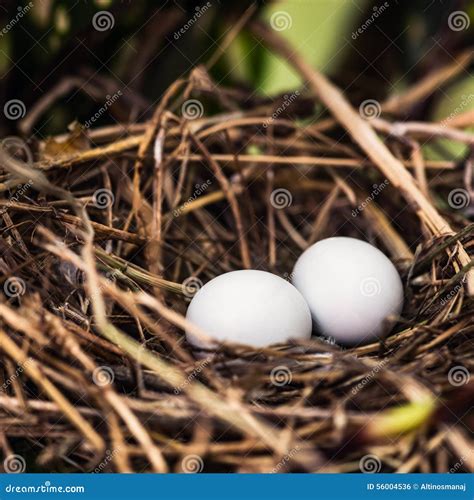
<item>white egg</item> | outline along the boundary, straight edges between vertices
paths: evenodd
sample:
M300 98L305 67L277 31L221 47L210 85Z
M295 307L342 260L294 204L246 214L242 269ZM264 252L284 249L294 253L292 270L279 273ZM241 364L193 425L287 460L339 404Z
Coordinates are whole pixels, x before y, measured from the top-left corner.
M311 314L307 304L300 293L292 284L277 276L267 272L255 270L240 270L223 274L213 279L202 287L193 298L188 308L186 319L201 329L217 342L230 342L259 347L285 342L291 339L310 339L312 327ZM189 342L199 347L210 348L214 344L187 330L186 335Z
M299 257L294 268L292 281L308 303L316 329L324 335L332 337L339 343L353 345L370 341L387 334L391 323L386 319L399 316L403 305L403 287L399 274L390 260L378 249L366 242L357 239L345 237L332 237L318 242L310 247Z

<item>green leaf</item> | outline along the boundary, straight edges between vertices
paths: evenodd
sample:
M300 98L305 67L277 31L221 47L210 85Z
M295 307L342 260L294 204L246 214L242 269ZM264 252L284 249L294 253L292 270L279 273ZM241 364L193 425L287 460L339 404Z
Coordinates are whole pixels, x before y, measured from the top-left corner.
M432 115L432 120L450 127L450 121L458 115L474 109L474 79L468 77L463 80L452 85L440 95L440 99L435 106ZM423 147L426 158L432 160L449 160L456 161L464 158L469 148L461 143L446 139L438 139L431 144ZM465 130L474 132L474 126Z
M264 19L279 33L283 36L296 48L303 58L325 74L331 73L342 59L344 51L350 48L352 31L356 29L367 1L349 2L342 0L290 0L275 3L265 8L262 14ZM301 85L301 79L287 63L264 48L262 75L256 84L260 92L268 94L273 94L285 92Z
M422 401L412 402L399 407L393 408L381 413L374 418L369 427L371 436L376 437L391 437L414 430L426 423L432 415L435 408L434 400L430 398L426 398Z

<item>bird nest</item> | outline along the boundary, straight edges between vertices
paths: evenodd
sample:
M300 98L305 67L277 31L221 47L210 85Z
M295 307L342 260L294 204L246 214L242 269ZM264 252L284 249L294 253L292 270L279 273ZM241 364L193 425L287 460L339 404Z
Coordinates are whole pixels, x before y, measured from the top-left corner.
M474 360L472 246L473 224L469 224L469 185L464 184L473 161L430 161L423 157L421 145L446 137L472 146L474 137L464 130L462 114L443 124L397 121L397 114L417 103L457 71L434 74L389 101L355 109L346 96L261 26L254 26L254 34L291 62L308 83L296 93L261 99L242 89L217 86L202 67L170 86L148 122L102 127L72 125L69 131L45 141L5 138L2 150L2 285L0 342L2 386L0 409L5 470L49 471L320 472L420 471L425 472L467 471L472 469L472 447L467 436L474 423L469 412L474 390L469 380ZM397 266L405 286L405 306L390 335L372 344L346 348L321 337L257 350L243 345L222 345L214 352L196 352L184 339L186 309L195 291L205 282L225 272L245 268L267 270L289 280L296 257L313 242L335 235L361 238L381 248Z

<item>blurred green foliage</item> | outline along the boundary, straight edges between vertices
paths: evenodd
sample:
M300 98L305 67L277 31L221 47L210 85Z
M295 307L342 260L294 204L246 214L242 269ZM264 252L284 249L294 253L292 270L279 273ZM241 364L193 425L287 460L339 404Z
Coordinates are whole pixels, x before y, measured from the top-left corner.
M0 35L0 91L1 103L13 98L22 100L28 109L60 81L69 77L79 78L85 83L84 92L74 90L57 101L52 111L38 122L35 132L42 135L63 131L66 125L76 119L86 121L114 88L124 89L126 96L120 106L111 108L115 120L140 120L148 116L153 105L171 82L209 59L230 29L252 2L233 0L210 0L210 8L196 19L196 13L206 5L206 1L141 1L101 0L78 2L67 0L44 0L32 2L25 16L17 17L30 4L7 0L0 3L0 27L10 27ZM455 55L472 43L473 22L465 29L454 31L448 27L448 16L455 10L463 11L469 20L474 19L474 4L473 0L452 2L344 0L284 0L277 2L258 1L255 17L266 20L283 36L289 39L314 66L330 75L356 105L366 98L381 100L406 87L437 67L450 62ZM225 85L241 85L263 95L285 92L301 85L299 78L287 65L243 31L228 49L222 59L212 69L213 79ZM460 92L455 85L438 93L415 109L412 118L439 119L458 106L463 93L472 94L472 79L468 76ZM93 28L93 16L103 9L113 16L113 28L102 31ZM16 123L2 121L0 131L3 135L15 130ZM103 96L91 95L86 85L102 88ZM449 145L443 143L435 155L451 154ZM196 21L181 35L178 31L192 19ZM112 121L107 113L97 125Z
M431 119L434 121L440 121L448 127L451 120L460 114L474 109L474 77L465 77L460 81L446 88L444 93L435 104ZM452 141L445 139L437 140L433 145L426 146L424 149L425 154L428 159L441 160L445 159L460 160L468 153L468 147L458 142ZM474 131L474 127L465 130Z
M342 0L324 0L316 2L296 1L287 1L275 3L263 9L262 16L266 21L297 47L303 56L316 67L326 73L331 73L340 64L346 50L350 47L351 33L355 26L361 13L368 2L364 0L357 3ZM246 70L246 78L254 83L257 89L262 93L269 94L281 93L301 85L301 79L288 64L261 46L257 49L262 52L262 70L255 76L252 65L248 64Z

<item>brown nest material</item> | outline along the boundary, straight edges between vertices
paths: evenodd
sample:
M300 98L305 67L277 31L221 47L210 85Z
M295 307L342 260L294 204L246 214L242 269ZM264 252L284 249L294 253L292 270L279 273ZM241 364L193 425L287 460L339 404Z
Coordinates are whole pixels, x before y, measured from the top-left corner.
M77 471L226 471L230 472L473 471L471 403L474 389L469 381L474 353L472 242L474 227L468 221L472 156L461 163L425 161L419 145L444 136L473 146L473 136L463 130L472 120L462 113L447 124L397 122L396 115L429 94L466 65L466 56L380 106L383 118L363 119L336 87L306 64L265 27L253 25L254 34L291 62L308 83L287 107L288 94L270 101L214 84L203 67L171 86L149 122L84 130L76 126L70 134L28 145L34 152L34 163L23 160L18 139L2 149L2 286L0 339L2 388L0 396L1 441L5 469ZM344 350L321 338L256 351L244 346L225 345L208 357L197 356L183 338L184 314L194 289L222 272L253 267L288 277L298 254L315 241L333 235L356 236L380 246L398 266L406 288L406 305L391 336L377 343ZM316 102L331 112L310 123L307 119Z

